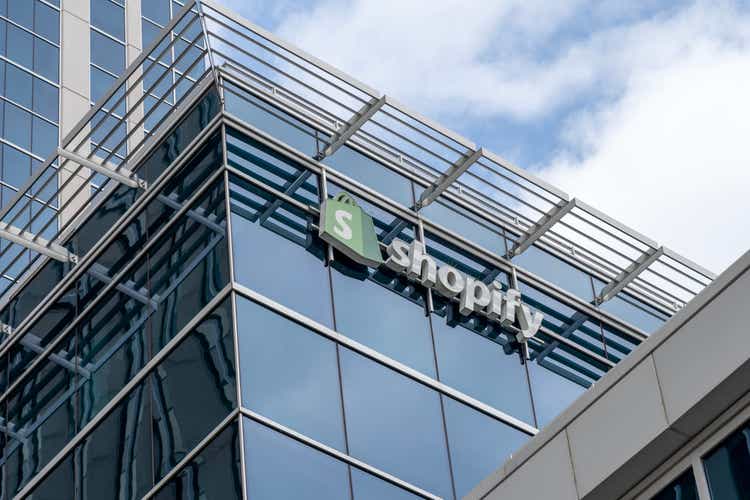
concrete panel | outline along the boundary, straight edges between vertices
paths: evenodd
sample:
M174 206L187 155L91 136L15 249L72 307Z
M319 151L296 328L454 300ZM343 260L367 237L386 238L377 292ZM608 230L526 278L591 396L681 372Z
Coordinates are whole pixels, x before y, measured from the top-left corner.
M62 11L62 19L61 44L62 48L61 57L61 86L67 88L85 98L90 98L90 25L67 11Z
M574 467L579 492L582 497L592 491L598 484L631 459L654 439L665 431L668 427L659 389L653 361L650 356L643 360L615 386L581 414L568 428Z
M90 22L90 0L62 0L61 5L62 11L66 11L76 16L87 23Z
M61 137L65 137L89 110L90 106L89 100L75 92L74 92L63 86L60 93L61 105L60 129Z
M723 381L743 366L750 356L750 329L744 313L747 306L747 298L750 294L750 272L745 272L723 291L721 295L708 304L677 332L654 351L653 356L660 381L669 422L674 423L684 415ZM685 432L692 433L695 429L686 428Z
M578 500L566 434L564 430L549 442L509 477L484 498L491 500L533 500L537 499Z

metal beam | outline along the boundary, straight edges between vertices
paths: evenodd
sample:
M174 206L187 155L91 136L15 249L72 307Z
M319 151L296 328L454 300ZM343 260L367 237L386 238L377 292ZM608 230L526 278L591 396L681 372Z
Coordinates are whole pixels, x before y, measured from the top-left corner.
M444 191L462 174L472 165L478 161L485 153L483 147L475 150L470 154L462 158L455 163L444 173L437 179L421 194L417 204L417 210L421 209L429 204L433 201Z
M572 322L560 335L564 338L568 338L584 324L589 318L587 315L577 311L571 317ZM560 342L556 340L553 340L541 351L533 358L540 362L558 346L559 346Z
M224 234L225 231L223 226L217 222L217 218L215 214L207 213L201 206L187 211L186 216L204 225L217 233ZM160 194L156 197L159 201L172 208L178 210L183 207L182 203L177 200L177 195L173 193L167 196Z
M0 238L5 239L29 249L33 251L47 256L59 261L77 263L78 259L76 255L72 253L64 247L58 244L49 241L37 235L8 224L4 222L0 222Z
M124 168L117 169L96 163L77 154L58 147L57 152L58 156L88 168L109 178L132 188L136 188L147 189L147 183L145 180L138 178L135 174Z
M117 284L115 288L123 294L132 298L137 301L150 306L155 310L158 308L158 304L155 299L150 298L147 290L143 288L138 289L134 288L136 284L131 280L125 281L127 282ZM111 282L112 280L106 267L98 263L94 263L86 272L94 277L103 283L107 284Z
M552 226L558 222L575 207L577 202L575 198L568 201L556 205L548 212L518 240L514 246L508 253L508 259L519 255L531 246L536 241L548 231Z
M379 98L373 98L367 103L339 130L334 133L331 143L321 152L316 155L316 159L320 161L336 152L341 146L345 144L354 133L358 130L378 111L382 108L386 101L386 96L384 95Z
M61 367L72 372L77 373L85 378L90 378L90 371L84 368L77 363L78 359L74 356L72 360L68 359L69 354L66 350L62 350L57 353L50 354L48 359ZM27 349L37 354L43 353L44 349L41 345L41 339L37 336L27 332L18 342ZM11 326L7 324L0 324L0 328L4 334L10 336L12 332Z
M664 254L664 248L660 247L657 249L652 249L646 252L636 261L624 270L609 283L604 288L596 300L599 304L609 300L620 292L626 286L631 282L642 272L657 260Z

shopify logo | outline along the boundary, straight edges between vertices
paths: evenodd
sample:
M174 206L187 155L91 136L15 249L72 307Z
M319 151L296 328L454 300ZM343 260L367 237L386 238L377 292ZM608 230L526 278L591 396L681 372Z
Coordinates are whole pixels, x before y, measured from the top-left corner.
M415 241L408 243L395 238L386 249L387 257L385 266L432 290L446 298L458 300L458 311L465 316L480 311L490 320L515 333L517 341L524 343L539 331L544 315L537 311L531 311L521 300L520 290L512 289L503 292L499 282L488 284L467 275L448 265L438 266L435 260L427 254L422 243ZM382 257L372 218L362 210L348 194L340 193L333 198L325 201L321 207L321 213L319 234L322 239L356 262L371 267L378 267L383 264Z
M319 235L324 240L356 262L371 267L378 267L383 262L372 218L362 210L348 194L340 193L333 198L325 201L321 207L321 217L319 227Z
M501 285L496 281L488 285L461 272L451 266L445 265L438 267L435 260L425 253L422 242L413 241L409 244L396 238L387 248L388 258L384 264L389 268L402 274L447 298L458 297L458 309L461 315L468 315L474 312L484 312L489 319L517 332L516 337L519 342L525 342L536 334L541 326L543 314L537 311L533 312L521 301L521 292L515 289L510 289L503 293Z

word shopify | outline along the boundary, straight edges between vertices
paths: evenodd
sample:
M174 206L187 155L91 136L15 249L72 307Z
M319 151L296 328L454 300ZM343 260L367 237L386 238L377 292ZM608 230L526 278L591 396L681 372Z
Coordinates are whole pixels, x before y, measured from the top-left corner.
M395 238L387 248L388 257L385 264L388 268L400 273L447 298L458 297L459 304L458 308L461 315L468 315L474 312L484 312L488 318L504 327L511 327L517 332L516 337L519 342L524 342L533 337L541 327L544 315L537 311L532 312L526 305L522 304L520 291L512 288L503 293L500 283L495 281L490 285L466 275L451 266L445 265L438 267L435 260L426 253L422 244L414 240L411 244Z

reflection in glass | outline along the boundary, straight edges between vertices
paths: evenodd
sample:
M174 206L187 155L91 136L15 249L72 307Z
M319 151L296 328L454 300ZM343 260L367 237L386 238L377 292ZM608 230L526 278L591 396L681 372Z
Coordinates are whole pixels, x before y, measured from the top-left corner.
M447 397L443 397L447 430L457 496L461 498L468 493L483 479L499 467L528 440L530 436Z
M746 500L750 492L750 421L727 438L704 458L704 465L712 498L716 500Z
M552 255L532 245L521 254L513 258L513 263L531 272L547 281L556 285L572 293L587 302L593 299L592 281L589 275Z
M346 465L331 457L246 418L243 418L248 496L254 500L297 499L306 498L314 499L339 500L349 499L349 479Z
M341 359L345 409L350 451L351 455L432 493L447 498L453 498L439 395L431 390L377 363L345 349L341 349Z
M545 426L564 410L581 394L585 391L586 387L579 385L557 371L557 367L551 363L544 363L545 367L535 362L528 362L528 367L533 399L537 420L537 427L541 428Z
M465 393L508 414L533 425L533 417L526 373L517 351L506 353L502 345L466 329L462 327L449 325L445 318L433 314L432 321L440 379L444 383Z
M650 500L699 500L696 483L691 469L689 469ZM722 495L716 496L712 496L716 500L730 500L734 499L739 500L744 497L734 497ZM743 490L747 492L750 490Z
M245 298L236 296L240 358L241 384L244 406L329 446L345 451L336 347L333 342Z
M458 207L446 200L433 202L421 210L422 215L428 220L440 225L475 244L498 255L506 255L506 246L505 239L499 232L499 228L490 229L489 223L483 221L476 215L466 213Z
M386 481L371 475L352 466L351 473L353 495L355 500L381 500L385 499L392 500L409 500L421 498Z

